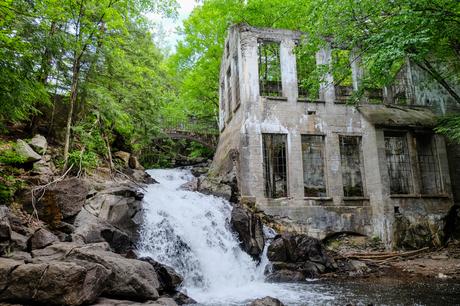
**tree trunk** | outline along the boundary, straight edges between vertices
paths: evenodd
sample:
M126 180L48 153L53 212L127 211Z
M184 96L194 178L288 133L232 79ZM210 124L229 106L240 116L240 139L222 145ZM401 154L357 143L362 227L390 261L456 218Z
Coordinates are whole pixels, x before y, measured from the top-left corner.
M70 102L67 120L65 139L64 154L64 166L63 170L65 171L68 166L68 159L70 144L70 138L73 114L75 102L76 102L78 86L78 82L80 70L80 56L75 55L72 70L72 79L70 97Z

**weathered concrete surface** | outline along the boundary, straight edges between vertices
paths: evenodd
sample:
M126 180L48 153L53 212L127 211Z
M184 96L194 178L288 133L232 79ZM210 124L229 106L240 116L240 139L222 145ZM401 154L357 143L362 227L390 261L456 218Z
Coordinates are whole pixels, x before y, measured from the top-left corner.
M247 198L255 202L256 207L273 216L279 216L291 221L299 231L321 239L333 232L351 232L380 237L388 246L395 245L394 228L396 214L402 214L411 222L416 222L411 211L417 206L418 215L426 216L447 214L449 208L453 203L447 160L446 146L442 137L436 136L436 153L442 185L442 192L438 194L423 195L420 179L415 142L416 127L428 132L433 125L434 117L430 111L401 106L390 108L383 105L365 106L361 112L355 106L345 104L337 94L332 75L326 75L327 84L321 84L318 102L298 98L295 46L302 33L285 30L255 28L245 25L238 25L230 28L222 61L220 76L220 138L210 173L215 176L225 176L235 171L241 200ZM399 197L391 194L389 188L390 181L387 167L384 132L394 128L395 123L406 135L411 160L413 188L409 194ZM265 133L286 135L287 169L287 197L276 199L267 199L265 193L262 137ZM324 178L327 195L319 197L305 197L302 152L302 135L321 135L324 140ZM279 41L282 90L281 97L265 97L260 95L258 71L258 43L262 40ZM343 167L340 148L340 136L361 136L360 168L363 185L363 195L359 197L346 197L344 193ZM316 54L316 64L331 64L331 48L325 47ZM401 88L383 89L382 102L396 102L395 93ZM357 63L353 62L353 82L355 89L360 85L359 76L363 74ZM374 115L384 113L383 120L376 120Z

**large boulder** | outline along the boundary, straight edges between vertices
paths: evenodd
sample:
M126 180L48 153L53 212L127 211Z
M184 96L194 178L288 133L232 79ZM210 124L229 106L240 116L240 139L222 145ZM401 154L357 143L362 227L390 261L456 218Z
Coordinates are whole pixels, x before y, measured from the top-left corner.
M137 236L137 231L139 224L141 221L140 214L142 207L142 200L144 195L136 189L128 186L119 186L117 187L107 188L98 193L86 201L85 207L90 213L99 218L108 222L112 225L116 227Z
M43 193L43 196L40 192L40 200L35 205L38 214L40 219L46 222L51 226L56 226L63 220L71 219L80 211L84 204L89 191L88 185L81 179L73 177L55 183L48 187ZM22 195L20 200L23 204L25 209L31 212L33 211L33 206L31 200L31 194L30 190Z
M74 241L80 241L83 243L90 243L107 242L114 251L118 253L125 253L134 246L134 241L124 232L118 229L105 220L99 218L92 214L84 207L77 216L74 223L75 229L74 233L72 235Z
M142 261L133 259L129 259L117 254L111 252L100 250L90 249L83 247L73 248L65 257L65 260L78 260L101 264L102 266L111 271L105 287L104 294L110 297L138 300L146 300L157 299L159 296L160 283L157 274L154 269L149 263Z
M250 255L257 260L259 260L264 248L265 240L263 230L263 225L261 220L258 216L251 212L247 210L241 205L235 205L232 211L231 218L230 222L239 239L242 249Z
M47 141L45 137L39 134L37 134L29 141L29 145L33 148L34 151L42 155L46 152L48 145Z
M257 299L251 302L248 306L284 306L284 304L279 300L275 298L267 296L263 298Z
M272 263L272 273L268 278L273 281L287 281L292 275L292 281L297 281L302 278L310 277L314 277L320 274L328 271L332 271L336 269L336 263L331 257L327 255L321 242L317 239L308 236L304 234L287 234L276 236L268 248L267 256Z
M175 270L168 266L162 264L148 257L140 258L140 260L150 263L155 270L158 276L161 285L160 289L160 293L175 294L177 290L182 283L183 279Z
M50 305L79 305L93 302L103 291L105 282L110 272L101 265L87 262L83 264L72 262L53 261L44 263L30 264L26 264L22 261L0 258L0 301L10 301L35 304Z
M35 162L41 159L41 156L32 149L24 140L18 139L15 146L15 150L17 154L21 156L24 160L25 163Z

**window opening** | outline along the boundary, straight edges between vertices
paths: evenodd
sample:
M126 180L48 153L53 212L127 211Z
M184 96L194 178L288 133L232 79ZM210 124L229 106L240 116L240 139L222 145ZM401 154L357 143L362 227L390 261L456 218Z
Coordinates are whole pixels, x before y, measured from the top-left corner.
M280 59L280 43L271 41L259 41L258 45L259 63L259 76L260 96L282 96L281 68Z
M442 193L443 189L442 187L442 183L437 155L436 143L434 135L424 134L419 134L415 136L416 140L416 145L419 169L420 170L421 188L421 194L437 194Z
M335 89L336 99L340 101L346 101L350 99L353 93L352 83L352 71L350 61L350 50L334 49L332 51L332 72L335 85Z
M406 133L395 133L385 132L384 136L385 144L386 160L390 183L390 190L391 194L408 194L412 192L412 175L410 159L407 142Z
M239 72L238 61L238 57L236 54L233 59L234 63L234 78L235 96L235 103L237 107L240 103L240 91Z
M227 98L228 116L228 120L231 120L232 116L232 97L231 78L231 68L229 67L226 74L226 82Z
M363 190L362 169L361 162L362 158L361 143L361 137L357 136L339 136L341 159L342 177L344 197L348 197L363 196L364 194Z
M265 193L267 198L278 198L287 196L287 175L286 152L286 135L282 134L263 134L264 177L265 183Z
M317 68L315 54L312 54L306 51L302 50L302 46L298 45L295 50L296 58L297 77L298 83L298 97L300 98L316 100L319 99L320 78L318 74L319 72Z
M319 197L326 196L326 187L324 173L324 137L315 135L301 135L302 149L303 170L304 186L304 195L307 197Z

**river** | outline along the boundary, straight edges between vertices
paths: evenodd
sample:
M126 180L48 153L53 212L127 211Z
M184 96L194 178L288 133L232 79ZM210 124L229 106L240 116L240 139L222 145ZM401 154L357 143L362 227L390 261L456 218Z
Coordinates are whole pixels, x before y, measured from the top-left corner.
M303 283L268 283L264 281L264 270L268 261L265 254L259 265L248 255L240 249L238 241L230 229L229 223L232 206L228 202L220 198L186 190L179 188L193 178L189 170L169 169L159 169L147 171L160 183L149 186L145 198L145 218L140 237L139 249L141 256L149 256L162 263L171 266L184 277L184 282L181 290L202 305L246 305L248 301L267 296L278 298L287 305L367 305L371 303L375 305L445 305L460 304L460 284L452 282L428 281L411 283L385 279L369 282L365 280L341 281L307 280Z

